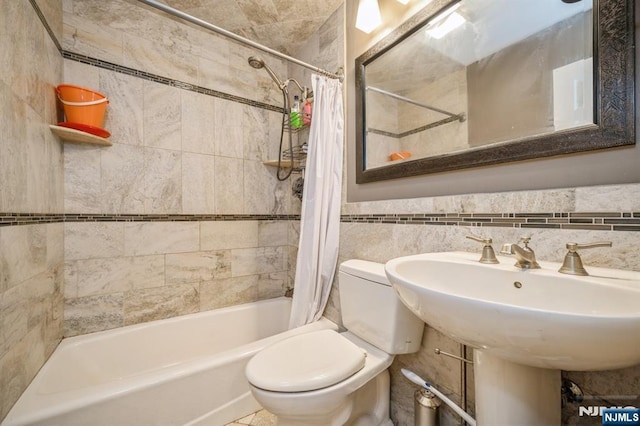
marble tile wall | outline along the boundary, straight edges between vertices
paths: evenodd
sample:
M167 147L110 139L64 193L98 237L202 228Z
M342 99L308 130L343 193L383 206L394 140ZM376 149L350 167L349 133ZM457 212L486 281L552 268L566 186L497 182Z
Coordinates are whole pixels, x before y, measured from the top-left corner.
M118 0L108 2L64 0L64 80L69 83L96 88L110 98L104 127L112 133L110 148L65 146L65 212L69 214L216 215L286 215L299 212L300 203L291 196L291 181L278 182L274 169L262 163L277 157L281 118L281 94L266 72L249 67L246 59L256 51L195 27L178 22L148 7ZM230 221L150 222L127 223L103 221L65 224L65 301L65 332L68 336L283 295L292 282L288 261L298 239L289 240L289 220ZM282 79L287 68L281 60L260 54ZM93 61L74 60L77 55L84 55ZM93 66L99 61L111 62L111 66ZM140 72L121 72L124 66ZM274 105L268 109L255 103ZM225 94L221 98L208 92Z
M286 63L272 56L264 54L211 32L182 22L150 7L122 0L63 0L64 16L64 36L61 42L63 49L134 69L221 91L225 93L277 105L281 104L281 93L264 70L256 70L248 65L247 58L253 55L262 56L272 69L279 75L286 73Z
M248 221L143 222L65 223L65 335L70 336L180 315L265 299L284 295L287 286L288 250L288 229L290 225L287 221Z
M0 62L2 69L0 76L0 127L2 134L0 145L0 212L10 213L55 215L63 212L63 167L62 146L48 129L48 124L56 121L55 85L60 81L62 72L62 59L56 46L30 1L2 1L0 5ZM63 225L59 223L35 223L16 226L0 226L0 422L62 338L63 300ZM52 24L51 32L56 33L62 26L62 5L57 1L34 2L45 6L42 12Z

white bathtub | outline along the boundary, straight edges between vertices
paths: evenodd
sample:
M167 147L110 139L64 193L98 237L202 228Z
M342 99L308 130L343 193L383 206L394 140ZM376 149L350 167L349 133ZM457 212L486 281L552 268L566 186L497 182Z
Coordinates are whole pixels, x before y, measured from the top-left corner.
M324 328L338 328L327 319L286 332L291 302L287 297L270 300L252 303L64 339L11 410L2 425L65 425L149 426L154 425L222 425L260 409L259 404L252 398L244 373L246 363L257 351L274 342L296 334Z

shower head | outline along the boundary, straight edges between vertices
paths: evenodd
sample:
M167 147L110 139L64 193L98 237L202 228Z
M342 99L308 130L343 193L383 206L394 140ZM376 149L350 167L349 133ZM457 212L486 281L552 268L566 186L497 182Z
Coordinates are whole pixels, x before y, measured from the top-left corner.
M258 69L264 68L273 80L278 86L282 91L283 87L283 84L278 78L270 67L266 65L263 59L259 57L252 56L248 58L248 62L251 67Z
M265 65L264 61L260 58L258 57L252 56L248 58L249 65L256 69L259 69L264 67Z

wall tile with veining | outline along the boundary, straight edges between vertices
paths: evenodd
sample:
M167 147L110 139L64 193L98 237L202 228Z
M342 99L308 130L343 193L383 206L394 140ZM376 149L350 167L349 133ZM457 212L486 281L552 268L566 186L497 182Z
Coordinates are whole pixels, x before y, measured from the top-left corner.
M13 183L10 185L6 184L0 185L0 198L5 211L28 211L26 185L28 170L27 150L23 142L26 137L26 130L23 124L26 119L26 112L27 106L14 94L9 86L3 83L0 87L0 108L8 113L3 113L0 118L3 130L3 142L0 146L0 177L3 183Z
M107 150L101 152L101 194L100 201L101 207L100 212L116 214L120 213L135 214L140 214L144 213L145 190L144 185L144 160L145 148L115 143Z
M278 181L275 168L265 165L261 162L257 161L250 161L246 160L244 163L244 176L248 178L244 181L244 212L248 214L286 214L288 210L288 196L290 189L290 181Z
M64 262L64 246L62 243L64 240L64 223L51 223L45 225L46 229L46 264L48 270L60 267Z
M28 306L26 298L26 290L24 285L17 285L4 292L0 293L0 309L2 313L0 327L2 331L3 342L0 346L0 358L12 346L18 343L28 332L28 317L26 313Z
M64 298L69 299L78 297L78 279L76 265L76 261L68 261L64 263Z
M287 273L283 271L281 272L277 272L259 275L258 284L258 299L261 300L284 296L287 286Z
M289 226L288 221L260 221L258 225L258 246L284 246L288 244L288 230Z
M445 213L474 213L528 212L542 212L573 211L574 205L574 196L572 190L555 190L551 191L522 191L488 194L470 194L455 196L447 196L433 198L434 212Z
M237 214L244 213L244 187L243 160L235 158L219 157L215 157L215 180L216 184L215 199L215 214Z
M197 85L221 92L228 93L227 89L231 83L231 78L227 59L227 64L221 65L219 60L213 60L201 57L198 57L198 72Z
M62 7L60 1L53 2L45 0L36 0L36 4L37 4L50 27L53 33L58 40L62 40L62 25L63 21L62 16Z
M85 259L123 256L125 244L124 234L124 223L110 222L111 223L93 222L67 222L65 225L65 235L64 244L66 261Z
M226 278L231 276L231 254L230 250L217 250L191 253L171 254L166 254L166 284L177 284L192 283L200 281L207 281L220 278Z
M181 81L196 84L198 75L198 59L195 55L182 51L179 47L173 48L167 46L156 42L133 36L128 36L123 42L124 52L123 65Z
M216 34L204 29L195 27L186 27L188 34L188 39L192 44L192 53L196 55L201 59L205 59L216 64L221 68L228 68L229 64L229 51L234 48L234 43L224 36ZM199 73L200 73L202 64L200 62Z
M182 213L200 214L211 214L215 212L215 194L216 190L215 181L215 157L211 155L194 154L183 152L182 157Z
M47 180L48 170L54 166L51 162L48 151L48 146L45 142L45 129L48 134L50 131L42 122L42 116L36 114L31 108L27 108L26 121L24 124L26 131L26 138L22 142L25 146L27 154L29 172L26 177L26 202L25 207L30 211L43 212L47 211L46 206L52 202L49 200L50 194L55 191L50 191L50 186L54 183Z
M57 213L64 212L64 161L63 146L55 135L48 130L45 124L45 132L44 149L46 153L45 160L47 164L41 177L45 183L44 186L46 194L43 207L45 212L53 212ZM45 123L55 122L55 118L46 119Z
M14 226L4 228L0 234L0 253L2 253L0 270L3 274L0 277L0 289L7 289L17 285L28 278L41 273L45 271L47 266L47 247L46 226L40 225L26 225L24 226Z
M45 84L41 75L44 69L43 63L47 56L39 54L27 54L23 59L25 63L25 72L22 76L26 86L26 91L22 94L23 98L32 109L35 114L41 117L44 117L44 107L47 95L50 95L51 87ZM45 38L50 39L36 15L35 10L29 8L30 10L24 26L20 29L24 32L27 52L45 52Z
M124 306L124 319L126 325L172 317L197 312L199 308L199 295L198 284L182 284L146 289L129 291L125 293Z
M216 126L215 131L215 154L219 156L237 158L241 159L243 155L244 128L236 125Z
M123 307L123 293L93 296L65 300L64 320L65 337L67 337L120 327L124 326Z
M21 315L27 318L27 326L29 330L36 328L43 330L45 328L51 314L52 301L55 292L60 290L59 283L56 281L58 278L60 267L43 272L32 277L27 280L21 285L24 289L25 308Z
M101 188L101 155L102 151L98 147L79 145L66 145L64 156L64 199L65 211L68 213L97 213L101 212L102 197Z
M244 114L243 105L236 102L229 101L224 99L216 99L215 120L215 154L220 156L238 158L243 158L244 150L243 146L244 140L243 132L244 130Z
M99 72L95 72L96 68L94 66L74 61L68 59L64 59L63 63L63 67L64 82L70 84L91 88L95 90L101 90L100 83L100 76Z
M136 256L158 254L190 252L199 250L199 224L196 222L148 222L144 223L127 223L120 226L124 226L124 256Z
M17 92L24 90L24 82L19 81L26 65L25 58L27 54L25 39L25 33L22 31L10 31L14 28L23 28L25 24L29 5L19 2L3 2L3 12L0 16L0 58L3 64L12 64L12 67L5 67L4 72L0 73L0 80Z
M228 249L257 247L258 243L259 221L207 221L205 222L200 222L201 239L200 244L202 250L213 250Z
M11 347L6 355L0 359L0 370L4 373L0 377L0 387L3 391L3 397L0 401L0 408L2 412L7 413L13 404L32 380L45 361L47 356L45 355L46 347L45 343L42 338L42 330L35 328L27 333L22 340L15 345Z
M181 150L182 146L181 123L181 92L183 91L177 88L153 82L145 81L143 85L144 89L144 108L143 113L144 145L151 147L175 150Z
M144 155L144 196L145 194L144 206L145 213L180 213L182 208L182 178L181 155L180 151L170 151L162 149L149 148L145 148Z
M84 17L73 14L65 14L64 18L63 33L63 38L61 42L63 49L92 57L96 57L109 62L118 63L122 63L123 55L123 42L124 34L119 30L103 25L98 24L94 21L88 20Z
M250 106L244 106L244 131L243 136L244 158L248 160L263 161L269 160L269 142L270 140L268 112L269 111Z
M99 69L100 91L111 100L107 108L105 123L105 128L111 132L111 141L129 145L143 145L143 140L144 80L131 76L104 69Z
M575 189L576 199L575 211L582 212L593 212L597 211L601 212L614 211L640 211L640 184L629 184L625 185L616 185L585 187L580 187Z
M232 276L235 277L284 271L286 264L286 247L264 247L240 249L236 249L232 250Z
M182 151L188 152L214 155L215 151L214 129L215 125L215 109L216 99L212 96L186 91L181 91L182 145Z
M77 297L81 297L122 292L130 290L162 286L165 282L164 267L164 257L160 255L153 256L119 257L112 258L79 260L74 263L77 271Z
M200 286L200 311L220 308L245 303L253 302L258 300L258 276L252 275L250 276L222 279L202 282Z

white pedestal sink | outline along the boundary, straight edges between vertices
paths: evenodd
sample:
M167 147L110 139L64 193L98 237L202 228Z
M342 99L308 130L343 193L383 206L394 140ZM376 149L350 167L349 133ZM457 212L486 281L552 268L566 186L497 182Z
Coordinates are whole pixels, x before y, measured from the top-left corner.
M403 302L426 323L459 342L474 347L474 366L476 389L476 416L479 425L560 425L560 370L585 371L616 369L640 364L640 272L590 267L590 276L582 277L557 273L560 263L540 262L541 269L523 271L514 267L514 258L499 256L500 264L482 264L478 262L479 254L460 252L444 252L402 257L389 261L385 268L389 279Z

